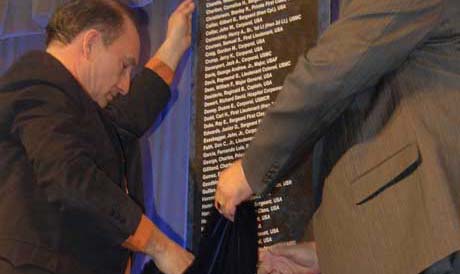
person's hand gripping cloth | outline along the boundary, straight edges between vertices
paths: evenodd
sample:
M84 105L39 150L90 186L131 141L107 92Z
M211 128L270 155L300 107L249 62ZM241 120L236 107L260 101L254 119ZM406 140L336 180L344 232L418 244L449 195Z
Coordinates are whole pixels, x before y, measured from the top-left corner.
M237 207L234 222L230 221L223 216L213 207L212 209L199 246L199 251L194 262L184 274L254 274L257 272L258 250L257 225L257 220L255 208L253 202L245 202Z
M222 215L213 207L208 218L199 246L199 252L191 266L183 274L255 274L257 271L258 252L257 223L255 208L253 202L245 202L237 207L234 222L227 219ZM142 274L157 274L161 273L151 261L144 269Z

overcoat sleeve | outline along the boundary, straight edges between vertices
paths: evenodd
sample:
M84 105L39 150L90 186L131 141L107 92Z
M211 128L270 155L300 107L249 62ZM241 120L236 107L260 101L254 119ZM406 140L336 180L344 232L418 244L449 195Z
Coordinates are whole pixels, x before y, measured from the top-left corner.
M137 138L141 137L152 125L159 114L168 102L170 97L170 92L169 85L156 73L150 69L144 68L133 80L128 94L118 98L109 104L104 110L124 136L127 134Z
M276 182L283 178L299 156L304 155L323 134L332 123L347 107L356 94L377 83L385 75L399 67L417 47L421 45L430 37L430 33L439 25L443 10L443 0L381 0L377 1L361 0L349 0L341 13L341 19L330 26L320 39L317 45L300 58L294 70L286 79L284 85L275 102L268 110L243 158L243 169L250 185L255 192L262 193L269 191Z

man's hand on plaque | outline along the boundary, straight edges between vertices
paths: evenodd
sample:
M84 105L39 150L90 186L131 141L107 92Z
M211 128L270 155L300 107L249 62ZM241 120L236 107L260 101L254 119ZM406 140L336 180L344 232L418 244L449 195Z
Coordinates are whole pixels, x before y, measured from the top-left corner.
M259 251L259 261L258 274L280 273L281 274L319 274L320 270L318 260L316 253L316 247L315 242L304 242L292 245L288 245L284 243L277 244L268 248Z
M242 166L241 160L238 160L231 165L220 174L215 196L215 206L220 213L233 222L236 208L237 204L238 205L242 202L250 198L253 192L246 179Z

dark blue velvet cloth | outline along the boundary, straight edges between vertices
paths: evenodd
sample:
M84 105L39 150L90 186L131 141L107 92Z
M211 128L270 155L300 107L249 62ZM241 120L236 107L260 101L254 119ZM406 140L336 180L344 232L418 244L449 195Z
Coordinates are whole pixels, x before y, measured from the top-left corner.
M257 228L257 223L255 207L251 201L238 206L234 223L224 218L214 207L210 215L201 240L198 253L194 262L184 274L255 274L258 257ZM161 273L151 262L144 270L143 274L152 274Z
M188 274L202 274L206 273L233 274L255 274L258 255L257 230L257 226L256 211L252 202L248 202L238 206L234 223L228 220L219 214L217 210L213 208L202 238L198 255L191 267L184 273Z

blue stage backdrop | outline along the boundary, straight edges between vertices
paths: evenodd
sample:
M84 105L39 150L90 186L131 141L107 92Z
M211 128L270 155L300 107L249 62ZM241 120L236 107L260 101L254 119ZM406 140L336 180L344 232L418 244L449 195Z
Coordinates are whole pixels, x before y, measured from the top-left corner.
M141 142L143 147L145 196L148 214L160 228L176 241L185 246L187 231L188 183L189 157L192 104L192 63L190 50L185 57L179 69L173 88L173 97L167 109ZM44 48L44 29L53 11L63 0L1 0L0 5L0 75L19 57L29 50ZM143 53L144 59L156 50L164 39L169 15L181 1L179 0L134 0L129 3L141 10L144 15L144 26L142 38L145 42L146 48ZM136 257L133 274L140 273L143 265L148 258Z

